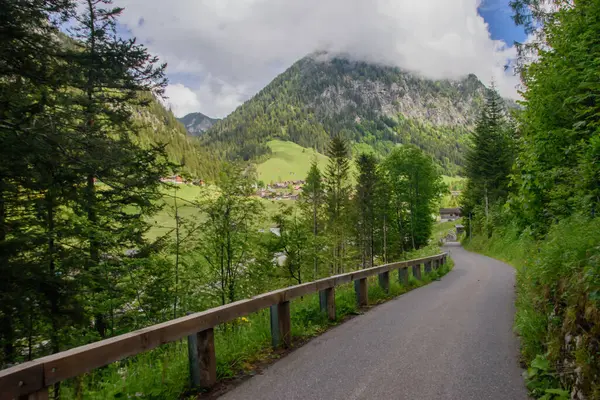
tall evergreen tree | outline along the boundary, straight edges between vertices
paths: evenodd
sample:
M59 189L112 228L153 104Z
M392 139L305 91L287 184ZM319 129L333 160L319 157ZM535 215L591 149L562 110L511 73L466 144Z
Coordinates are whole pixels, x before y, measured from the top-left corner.
M143 149L134 142L138 127L133 123L132 112L133 108L148 106L148 100L141 95L146 93L162 94L166 83L164 73L165 65L158 65L155 57L149 55L145 47L136 43L135 39L123 39L117 33L117 21L123 8L111 7L112 0L87 0L82 2L72 33L75 40L69 59L71 78L73 108L80 123L72 127L80 136L79 146L71 150L83 182L77 201L77 211L86 216L78 225L87 242L88 252L86 270L93 299L91 310L95 319L94 327L101 338L109 334L108 314L112 315L115 307L114 294L105 289L115 285L106 278L122 275L122 264L103 262L107 255L122 255L127 248L138 250L147 246L143 234L149 228L143 217L156 211L156 200L160 197L159 178L167 172L163 147ZM98 183L103 184L102 189L98 190Z
M56 215L59 207L56 198L66 196L60 186L73 187L73 178L57 170L65 160L57 148L65 143L56 136L60 119L49 118L51 112L57 109L57 91L64 85L65 77L59 57L58 26L72 12L73 2L64 0L10 1L2 0L0 4L0 241L0 274L3 278L0 284L0 342L2 346L0 364L14 362L23 351L16 348L17 338L33 337L33 321L52 322L50 345L55 351L58 347L59 316L65 305L66 281L57 274L55 261L59 253L54 243L64 217ZM28 340L28 358L32 356L32 341ZM61 236L68 240L69 234L64 229ZM62 318L62 324L68 324L68 318Z
M327 154L330 158L325 175L326 197L327 210L329 222L329 232L332 237L332 242L331 273L340 273L344 271L344 260L346 256L346 227L348 226L349 208L349 199L351 188L349 176L350 166L350 155L347 143L343 138L337 136L332 139L328 149Z
M378 185L377 162L373 154L362 153L357 157L356 164L358 173L357 176L356 195L354 201L356 211L357 221L356 227L359 246L361 250L361 262L362 268L368 268L374 266L375 216L375 190Z
M510 126L507 121L500 97L493 86L487 91L486 102L482 110L475 129L472 140L472 146L466 156L466 173L468 180L466 191L463 195L462 208L465 215L472 214L477 205L482 206L487 220L490 206L507 199L509 188L510 174L514 159L514 147L511 142L512 138L510 131Z
M313 246L313 278L316 279L319 274L318 272L319 254L320 253L319 238L322 228L322 211L325 200L325 195L323 182L321 172L315 158L312 163L300 196L300 205L304 210L311 222L313 236L312 240Z

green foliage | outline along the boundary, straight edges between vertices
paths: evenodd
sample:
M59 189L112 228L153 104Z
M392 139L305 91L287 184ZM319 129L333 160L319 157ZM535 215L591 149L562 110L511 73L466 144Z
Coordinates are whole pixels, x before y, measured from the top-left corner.
M537 61L523 68L523 77L526 88L523 104L525 108L518 117L521 136L521 150L518 157L515 178L519 191L513 200L513 205L523 223L534 227L536 232L543 234L549 224L577 212L593 215L596 211L599 201L600 154L599 149L600 110L597 99L600 92L598 81L598 60L600 56L600 45L596 41L600 18L600 3L596 0L577 1L576 6L564 6L547 18L541 36L536 43Z
M388 196L391 200L391 207L393 211L392 219L396 232L401 236L397 244L401 247L399 249L402 253L408 249L415 250L427 244L431 235L434 221L432 216L436 213L443 188L444 188L440 173L430 158L425 155L420 149L412 146L403 146L395 149L384 161L382 166L388 178L390 191Z
M466 190L462 193L461 206L463 214L476 218L480 218L482 213L485 215L488 231L490 235L489 212L490 205L502 203L507 199L509 190L509 177L514 160L514 150L512 129L505 118L501 100L497 92L493 88L487 91L485 106L483 108L473 135L472 146L469 150L466 157L466 174L468 179Z

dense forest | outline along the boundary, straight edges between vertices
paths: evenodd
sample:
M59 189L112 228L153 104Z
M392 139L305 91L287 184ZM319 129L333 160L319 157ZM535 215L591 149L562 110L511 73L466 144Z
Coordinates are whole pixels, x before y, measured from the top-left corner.
M448 175L456 175L464 163L463 155L468 143L467 138L486 90L482 83L473 74L459 81L432 81L402 70L339 58L330 58L327 54L317 53L301 59L228 117L220 121L204 135L204 142L228 158L257 159L268 157L270 150L266 144L268 140L276 138L293 141L298 144L324 152L331 137L340 135L352 143L361 143L363 148L385 157L397 143L415 145L434 157Z
M408 257L409 252L429 247L434 213L444 189L438 166L421 149L410 145L393 148L386 158L363 152L353 161L348 140L340 134L323 143L330 162L322 172L314 162L297 204L267 215L262 201L254 195L258 179L251 164L221 163L214 173L214 185L206 186L198 198L186 200L178 195L181 186L162 184L160 178L183 169L203 171L209 158L200 159L201 151L182 138L172 116L158 102L166 84L165 65L134 40L118 36L118 20L122 11L107 0L81 1L58 0L4 1L0 2L0 56L0 303L0 366L5 367L218 305L228 303L274 288ZM54 398L80 398L82 389L103 395L104 379L85 378L53 387ZM172 230L153 241L147 238L153 216L168 203ZM180 212L182 204L198 209L200 217L187 217ZM68 24L70 39L67 47L58 29ZM277 230L277 235L262 229L266 217ZM351 177L351 164L356 163L357 177Z
M524 87L522 109L516 115L516 127L508 124L495 96L489 97L474 134L473 146L468 155L466 170L469 180L462 201L467 224L471 225L472 237L465 240L467 247L513 262L517 267L517 313L515 327L521 339L523 361L527 364L527 386L536 398L553 399L600 399L599 361L600 311L600 225L597 212L600 201L600 86L598 63L600 59L600 0L558 1L548 4L531 0L513 1L515 21L525 26L533 40L520 46L519 66Z

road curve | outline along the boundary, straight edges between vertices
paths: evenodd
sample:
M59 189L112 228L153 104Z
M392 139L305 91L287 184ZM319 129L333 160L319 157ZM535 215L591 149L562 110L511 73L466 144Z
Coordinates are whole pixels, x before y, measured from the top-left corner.
M458 246L447 246L456 267L441 280L410 292L375 308L323 334L266 369L263 374L255 376L220 398L225 400L334 399L402 399L513 400L528 399L518 362L518 341L512 331L514 315L514 268L485 256L468 252Z

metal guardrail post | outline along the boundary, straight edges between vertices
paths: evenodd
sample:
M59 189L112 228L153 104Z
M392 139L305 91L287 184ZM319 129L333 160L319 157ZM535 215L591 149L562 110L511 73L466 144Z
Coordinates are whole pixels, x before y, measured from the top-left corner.
M368 285L367 278L363 278L354 281L355 292L356 294L357 304L359 307L368 305Z
M379 286L387 293L389 293L389 271L385 271L387 272L380 273L378 276Z

